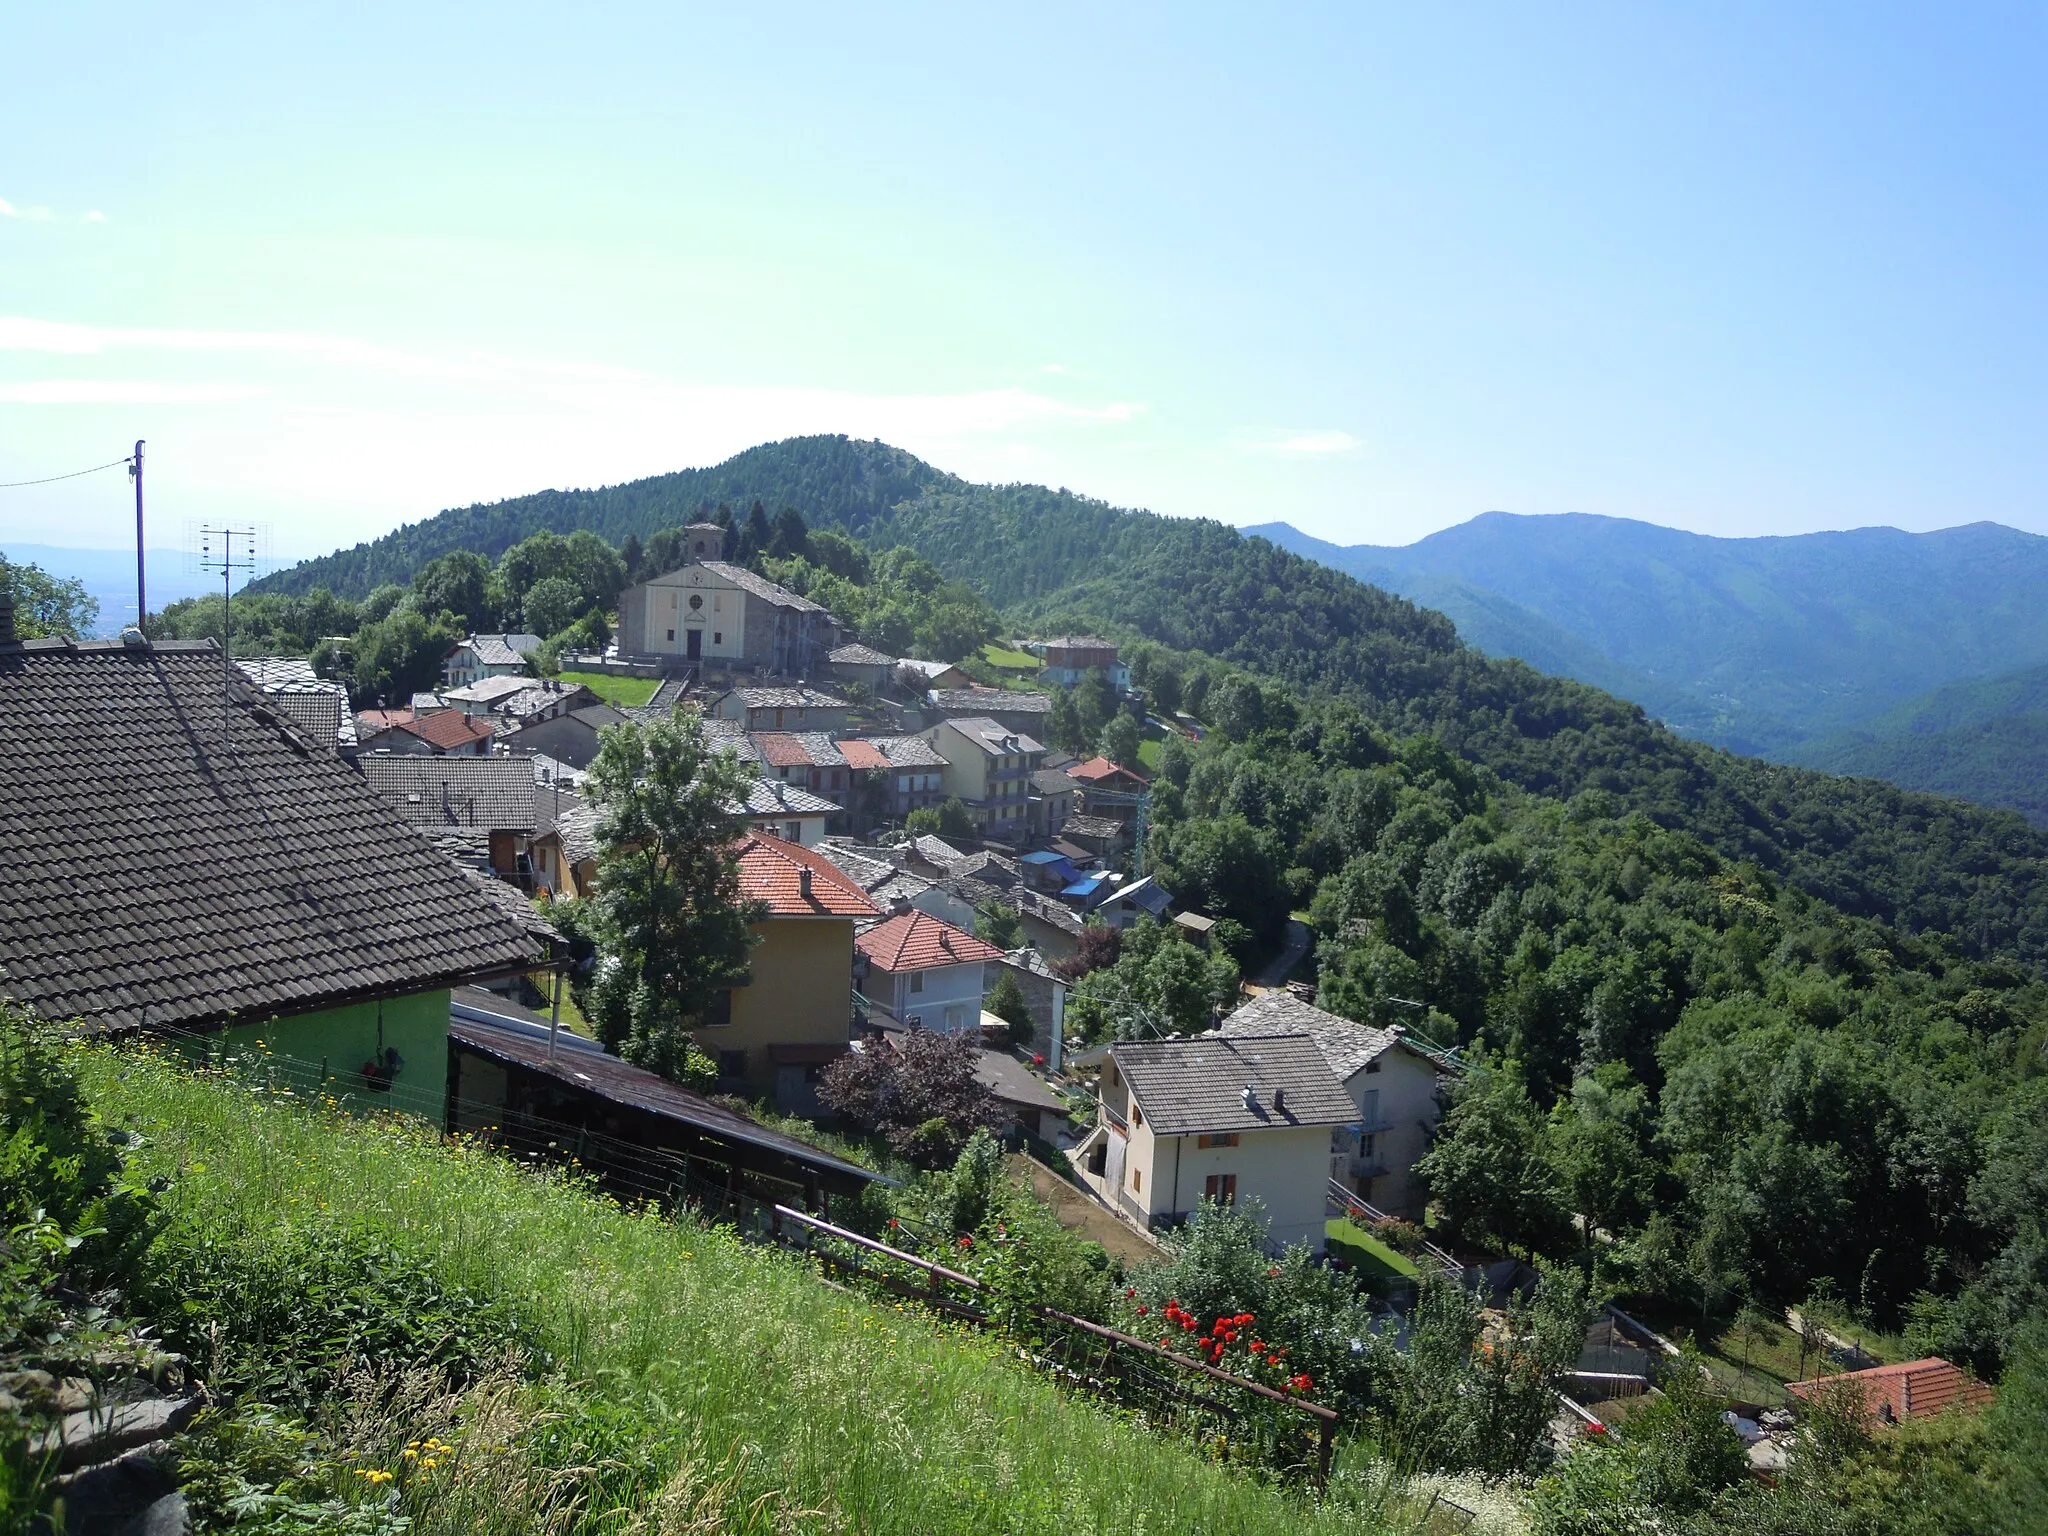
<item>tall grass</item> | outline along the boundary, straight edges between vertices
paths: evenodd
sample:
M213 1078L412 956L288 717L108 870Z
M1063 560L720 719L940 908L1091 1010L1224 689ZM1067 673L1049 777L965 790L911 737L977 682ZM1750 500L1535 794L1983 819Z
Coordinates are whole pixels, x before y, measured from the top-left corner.
M79 1069L102 1116L147 1138L137 1157L148 1171L168 1174L165 1242L225 1246L276 1243L341 1222L479 1296L506 1302L563 1373L657 1416L665 1439L695 1447L730 1483L734 1501L772 1500L780 1525L877 1533L1092 1532L1366 1533L1383 1527L1379 1512L1333 1499L1317 1506L1211 1463L1190 1447L1059 1390L994 1337L949 1331L917 1312L865 1301L827 1287L792 1259L744 1246L736 1238L619 1207L567 1175L519 1167L477 1145L450 1145L414 1122L354 1120L143 1055L80 1048Z

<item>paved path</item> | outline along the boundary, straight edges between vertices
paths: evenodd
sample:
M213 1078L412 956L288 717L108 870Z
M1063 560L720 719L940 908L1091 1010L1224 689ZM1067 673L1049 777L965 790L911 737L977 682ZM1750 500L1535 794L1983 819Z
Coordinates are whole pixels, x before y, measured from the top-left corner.
M1284 986L1288 978L1306 954L1312 941L1312 932L1306 924L1298 920L1290 919L1287 926L1287 941L1282 951L1261 973L1248 984L1254 992L1277 990Z

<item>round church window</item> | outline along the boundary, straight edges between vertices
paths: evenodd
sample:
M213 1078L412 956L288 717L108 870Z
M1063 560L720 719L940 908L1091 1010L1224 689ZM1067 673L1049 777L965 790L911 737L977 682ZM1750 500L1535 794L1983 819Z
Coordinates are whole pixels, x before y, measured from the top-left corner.
M694 611L702 609L703 601L701 594L692 594L689 600L689 607Z

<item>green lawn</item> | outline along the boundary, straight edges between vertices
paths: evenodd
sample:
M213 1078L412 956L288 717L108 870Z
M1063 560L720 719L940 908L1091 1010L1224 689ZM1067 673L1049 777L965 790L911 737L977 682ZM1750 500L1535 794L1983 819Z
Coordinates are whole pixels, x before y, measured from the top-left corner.
M981 657L992 665L1002 669L1030 671L1034 674L1043 668L1041 661L1027 652L1007 648L995 643L991 643L984 646L980 653Z
M1161 740L1152 738L1141 739L1138 753L1140 764L1147 772L1156 774L1159 770L1162 744Z
M563 671L559 680L565 684L580 684L589 688L603 700L620 708L636 707L647 704L662 680L577 671Z
M1332 1256L1346 1259L1356 1269L1375 1278L1397 1280L1418 1278L1420 1272L1410 1260L1396 1250L1378 1240L1349 1219L1338 1218L1326 1221L1326 1237Z
M646 1518L668 1472L713 1478L726 1518L661 1529L892 1533L1071 1533L1096 1530L1350 1536L1395 1529L1395 1511L1342 1496L1311 1503L1209 1461L1187 1442L1149 1431L1029 1369L1013 1342L943 1326L906 1304L882 1304L824 1286L802 1264L735 1238L598 1199L562 1173L518 1166L474 1141L451 1142L404 1116L355 1121L222 1078L193 1076L142 1053L82 1047L74 1057L93 1105L110 1124L140 1132L135 1171L168 1180L161 1202L170 1239L202 1265L294 1283L286 1267L309 1233L357 1234L383 1273L425 1272L464 1295L512 1306L576 1394L615 1403L631 1444L561 1450L617 1474L549 1473L590 1506L562 1509L551 1530L622 1531L627 1509L603 1507L609 1492ZM459 1469L504 1449L454 1418L440 1432L461 1443ZM346 1492L365 1474L334 1473ZM521 1521L502 1515L489 1528L506 1531Z

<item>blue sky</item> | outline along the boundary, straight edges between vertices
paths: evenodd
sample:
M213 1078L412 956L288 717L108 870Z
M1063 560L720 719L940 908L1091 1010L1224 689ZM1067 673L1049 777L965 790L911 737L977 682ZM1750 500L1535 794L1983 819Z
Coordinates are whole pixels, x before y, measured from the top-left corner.
M1282 518L1336 541L1402 543L1485 510L1609 513L1730 535L1992 519L2048 533L2048 7L1343 7L1272 14L1257 7L681 7L15 8L0 75L0 481L95 464L148 437L152 513L168 544L192 517L260 519L280 556L317 552L457 504L710 462L762 439L825 429L886 438L969 477L1042 481L1161 511L1247 523ZM115 474L0 498L0 540L115 545L130 537L126 485Z

